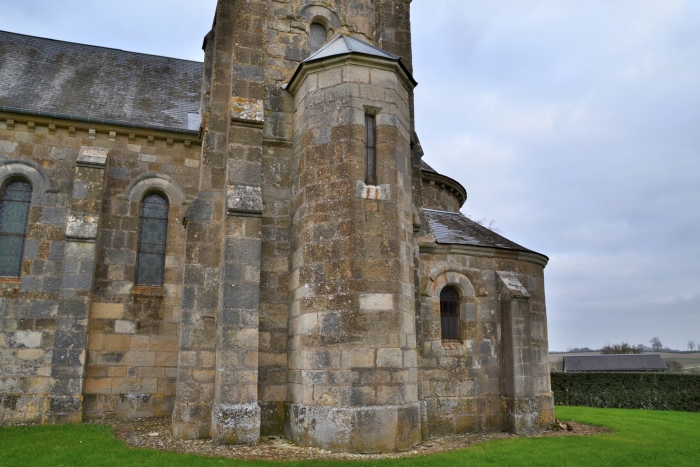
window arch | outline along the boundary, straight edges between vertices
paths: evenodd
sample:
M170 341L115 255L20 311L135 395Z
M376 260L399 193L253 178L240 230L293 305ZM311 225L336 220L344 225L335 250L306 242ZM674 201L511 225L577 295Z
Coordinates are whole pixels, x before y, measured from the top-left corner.
M441 335L443 342L457 342L461 341L460 337L459 314L460 295L457 289L451 286L448 286L443 288L440 294Z
M315 53L324 46L327 40L327 28L322 24L318 22L314 22L310 24L310 50L311 54Z
M32 196L32 184L22 178L15 178L10 180L4 185L0 199L0 276L9 277L19 277L21 272L21 266L27 230L28 219Z
M138 253L135 285L163 286L165 257L169 204L168 199L161 193L152 192L146 194L141 203Z

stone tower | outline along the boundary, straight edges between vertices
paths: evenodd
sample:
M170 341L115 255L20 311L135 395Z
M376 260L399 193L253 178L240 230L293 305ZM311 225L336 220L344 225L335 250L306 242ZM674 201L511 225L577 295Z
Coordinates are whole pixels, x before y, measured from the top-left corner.
M413 222L412 93L415 83L410 72L409 3L404 0L354 0L281 2L220 0L212 30L204 40L205 64L202 104L203 139L199 194L186 213L187 245L174 432L177 437L194 438L210 435L222 443L254 442L261 432L261 407L267 420L284 420L287 435L302 444L360 451L405 449L420 439L420 408L417 395ZM259 355L265 344L258 341L267 326L287 331L283 343L270 343L270 353ZM281 392L264 381L285 376L287 395L267 402L257 391ZM268 370L264 362L286 360L285 375L257 374ZM266 241L270 232L285 243ZM261 308L274 310L261 321ZM261 281L266 281L264 297L260 297Z
M420 440L420 409L417 396L417 371L413 269L414 265L410 95L415 84L399 58L344 35L339 35L303 63L287 87L294 97L293 243L290 288L293 295L290 308L289 416L286 435L300 444L365 452L406 449Z

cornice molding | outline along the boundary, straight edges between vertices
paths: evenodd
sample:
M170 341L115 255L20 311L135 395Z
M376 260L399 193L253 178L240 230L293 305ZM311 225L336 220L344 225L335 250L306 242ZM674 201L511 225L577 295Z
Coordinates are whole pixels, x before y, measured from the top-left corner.
M538 253L515 250L510 250L497 248L452 244L440 244L434 243L428 244L424 243L420 245L419 252L422 254L456 254L479 257L483 257L521 261L535 264L544 268L548 265L549 258Z
M330 69L346 65L355 65L371 67L395 72L400 81L406 89L410 92L415 88L416 84L412 77L408 73L399 61L355 52L345 54L309 62L303 62L297 69L287 85L286 89L294 95L303 83L306 77L310 73Z

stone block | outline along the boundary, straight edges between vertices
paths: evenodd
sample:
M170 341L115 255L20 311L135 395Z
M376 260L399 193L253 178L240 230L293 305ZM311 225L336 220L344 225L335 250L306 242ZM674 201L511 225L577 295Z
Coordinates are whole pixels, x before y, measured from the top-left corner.
M76 160L76 165L88 167L103 168L105 167L108 155L108 150L105 149L87 146L82 146Z
M393 294L360 294L360 309L369 311L392 310L394 306Z
M132 351L128 351L125 356L124 363L131 367L140 366L140 367L147 366L154 366L156 363L156 352Z
M178 363L178 352L155 352L155 366L170 367L177 367Z
M91 307L90 314L90 319L122 319L124 315L124 305L119 303L105 303L93 302Z
M16 331L5 334L5 340L8 347L13 348L37 348L41 347L43 333L39 332L31 331Z
M344 66L343 69L343 82L350 82L355 83L370 84L370 72L368 67L358 66Z
M130 350L131 335L104 334L103 339L103 350L108 351L126 351Z
M136 321L120 320L116 320L114 329L115 333L122 334L134 334L136 331Z
M139 378L116 378L112 380L112 384L111 393L116 394L141 393L141 384L142 380Z
M373 368L375 365L375 350L370 348L361 348L359 349L350 349L342 351L342 368Z
M229 185L227 188L227 205L229 213L235 214L236 213L261 214L263 210L263 206L261 189L260 187L241 185Z
M318 73L318 88L322 89L327 88L338 85L342 82L342 68L336 67Z
M400 349L377 349L377 367L399 368L403 367L403 351Z
M47 355L46 351L42 349L32 349L24 348L18 350L17 355L18 363L22 364L35 363L41 363L42 359L43 361Z
M85 381L85 394L110 394L112 386L113 380L110 378L93 379L87 378Z

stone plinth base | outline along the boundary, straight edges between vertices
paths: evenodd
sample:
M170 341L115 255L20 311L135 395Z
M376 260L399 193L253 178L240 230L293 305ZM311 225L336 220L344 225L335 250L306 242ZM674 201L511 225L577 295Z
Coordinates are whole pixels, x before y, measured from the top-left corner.
M409 450L413 445L421 441L421 412L419 402L400 406L377 406L345 408L322 406L306 406L299 404L288 404L287 409L287 419L285 425L285 437L302 446L310 446L333 451L364 453L377 453Z
M530 398L517 398L503 397L502 402L504 417L504 428L509 432L517 434L524 434L531 433L543 430L555 422L553 398L551 394Z
M218 404L212 410L212 439L218 444L234 445L239 444L252 444L258 442L260 437L261 411L257 403L249 404Z

